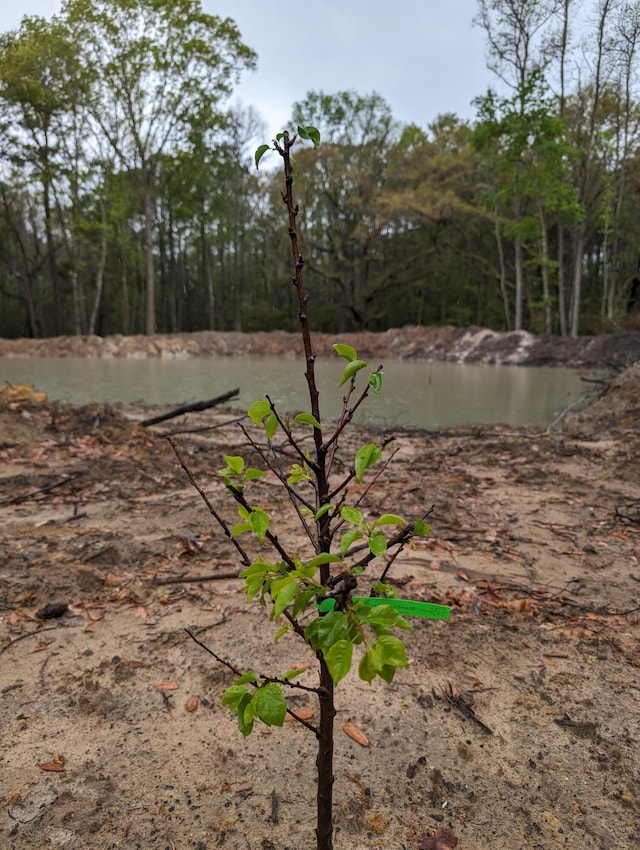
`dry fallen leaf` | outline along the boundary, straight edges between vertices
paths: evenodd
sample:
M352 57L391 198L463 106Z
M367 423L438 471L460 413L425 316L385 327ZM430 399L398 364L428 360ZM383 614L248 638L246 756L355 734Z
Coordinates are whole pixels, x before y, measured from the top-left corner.
M309 661L305 661L303 662L299 662L292 664L290 669L295 670L305 670L309 669L311 662Z
M199 696L193 695L186 700L185 705L185 709L187 712L191 712L195 711L199 704Z
M419 850L451 850L457 846L458 842L458 838L454 836L453 831L449 828L439 828L429 836L425 836L418 845Z
M178 684L173 680L165 680L153 686L157 690L174 690L179 688Z
M315 713L313 709L301 709L299 710L295 710L294 712L297 718L304 720L309 720L313 717ZM289 722L293 722L295 718L288 713L285 718L285 721Z
M51 772L62 772L66 769L64 767L65 761L65 757L62 755L55 755L53 761L49 763L38 764L38 766L41 770Z
M347 721L343 726L343 730L350 738L358 743L362 746L365 747L369 746L369 741L365 733L352 723Z

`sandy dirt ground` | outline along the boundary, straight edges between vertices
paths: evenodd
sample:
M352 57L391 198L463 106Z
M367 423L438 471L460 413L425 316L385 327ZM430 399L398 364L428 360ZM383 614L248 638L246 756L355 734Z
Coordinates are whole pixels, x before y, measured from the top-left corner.
M180 428L174 438L198 482L232 522L235 516L215 473L225 454L250 453L233 411L215 409L149 428L135 424L149 413L142 408L66 407L8 387L0 398L0 844L11 850L39 848L110 850L208 850L212 848L299 850L315 846L315 739L297 723L257 730L245 741L220 699L234 677L187 636L185 627L234 666L272 673L310 662L301 682L313 686L318 675L315 659L295 635L273 643L273 627L257 604L246 604L233 551L180 467L163 433ZM559 422L549 431L490 428L394 434L397 455L366 507L373 516L382 509L414 517L433 504L432 533L398 559L391 575L403 597L452 605L450 621L416 620L406 642L410 665L390 684L365 685L352 673L338 688L336 728L335 843L337 850L392 848L396 850L584 850L640 847L640 365L620 373L592 406ZM273 525L284 540L296 537L295 521L275 480L254 483L255 504L273 504ZM382 435L358 430L340 446L347 465L356 446ZM314 702L301 692L290 697L293 708L315 710ZM365 747L342 731L349 721L367 736Z

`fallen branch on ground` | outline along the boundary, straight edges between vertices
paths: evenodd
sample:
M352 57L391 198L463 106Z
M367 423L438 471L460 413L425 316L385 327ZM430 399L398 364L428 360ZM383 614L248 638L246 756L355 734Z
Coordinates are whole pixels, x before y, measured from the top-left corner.
M240 389L236 388L210 400L197 402L181 406L170 411L142 421L139 424L145 427L157 424L190 412L203 411L215 406L223 403L239 395Z

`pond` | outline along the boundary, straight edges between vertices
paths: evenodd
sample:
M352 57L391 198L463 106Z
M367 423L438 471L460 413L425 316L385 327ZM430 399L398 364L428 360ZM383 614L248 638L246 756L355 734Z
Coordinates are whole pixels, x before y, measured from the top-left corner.
M232 357L165 360L154 359L54 358L0 358L0 382L29 384L47 393L52 400L63 400L76 404L96 402L137 402L170 406L212 398L236 387L241 391L233 406L243 409L267 393L282 411L292 412L309 409L305 379L300 363L291 359L268 357ZM356 417L358 422L386 426L409 426L427 428L496 423L514 425L548 425L556 415L588 393L590 385L583 382L577 370L561 368L508 366L396 360L385 362L383 391L380 397L373 396ZM336 418L340 408L343 391L338 385L344 361L318 361L317 374L322 415L326 418Z

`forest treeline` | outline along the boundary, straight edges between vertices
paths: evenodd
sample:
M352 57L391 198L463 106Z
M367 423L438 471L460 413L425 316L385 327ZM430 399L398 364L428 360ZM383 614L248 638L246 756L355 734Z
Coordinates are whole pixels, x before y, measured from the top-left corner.
M297 154L300 235L317 330L381 329L408 324L482 325L499 330L523 329L573 336L616 328L627 311L640 253L640 93L638 89L640 3L615 0L480 0L475 23L483 29L496 88L477 95L474 121L441 114L428 126L400 125L381 95L347 90L331 94L316 91L292 106L292 124L316 125L323 139L318 151L302 147ZM204 13L199 0L64 0L60 14L49 19L25 16L19 28L0 37L0 337L228 330L291 329L294 293L278 181L268 166L256 171L251 152L266 140L259 113L227 105L240 74L254 69L256 57L233 21ZM428 81L416 81L416 98L428 99Z

